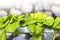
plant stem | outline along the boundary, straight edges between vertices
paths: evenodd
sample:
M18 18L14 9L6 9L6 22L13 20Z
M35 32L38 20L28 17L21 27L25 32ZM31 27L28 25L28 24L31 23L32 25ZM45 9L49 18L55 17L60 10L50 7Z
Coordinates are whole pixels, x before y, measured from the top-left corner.
M32 40L42 40L42 34L38 34L38 35L33 34L32 36Z
M52 34L52 40L55 40L56 35L54 31Z

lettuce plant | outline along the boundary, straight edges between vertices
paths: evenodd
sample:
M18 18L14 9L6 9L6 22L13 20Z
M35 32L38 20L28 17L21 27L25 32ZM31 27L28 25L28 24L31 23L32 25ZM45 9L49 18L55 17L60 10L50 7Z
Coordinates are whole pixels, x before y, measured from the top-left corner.
M52 35L53 39L52 40L56 39L55 38L55 31L60 30L60 17L57 17L55 20L53 17L49 16L48 15L43 13L44 12L34 12L36 13L31 13L27 16L25 18L24 14L23 14L19 16L14 15L16 14L11 14L7 16L5 16L1 18L0 19L0 40L6 40L6 33L8 32L17 34L17 28L18 26L23 27L27 27L32 34L32 40L42 40L42 32L43 32L45 28L51 29L55 30L54 31Z
M1 30L0 35L0 40L6 40L6 33L8 32L12 33L16 33L16 30L19 25L19 20L20 22L19 18L23 18L21 17L22 16L18 17L14 14L10 14L10 15L2 17L1 19L0 17L0 32Z
M27 27L30 31L31 33L32 31L32 40L42 40L42 33L45 28L52 28L52 26L54 22L54 18L49 16L48 15L43 13L44 12L35 12L37 13L32 13L25 17L22 21L23 21L22 25ZM20 24L20 26L21 26L21 25Z

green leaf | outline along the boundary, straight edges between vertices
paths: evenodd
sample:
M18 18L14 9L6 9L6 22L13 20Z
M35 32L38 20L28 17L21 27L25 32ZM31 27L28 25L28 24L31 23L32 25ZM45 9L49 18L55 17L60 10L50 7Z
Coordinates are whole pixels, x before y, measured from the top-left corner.
M0 40L6 40L6 31L4 30L0 30Z
M50 26L52 26L54 22L54 18L52 17L47 17L44 23L43 24Z
M24 26L25 20L24 15L20 15L19 17L18 15L19 26L24 27L25 25Z
M35 27L35 32L34 32L36 35L42 33L44 29L42 25L44 24L38 23L37 24Z
M9 21L9 20L4 23L0 23L0 29L6 27L4 26L8 25Z
M18 19L17 15L13 14L12 17L16 20L18 20L17 17Z
M8 16L3 16L5 17L0 18L0 29L6 26L9 22L9 20L6 21L7 17Z
M36 23L37 20L35 20L29 17L26 17L25 20L25 25L33 24Z
M11 18L10 23L14 22L13 21L13 18Z
M53 29L56 30L60 30L60 17L57 17L54 22Z
M18 19L16 16L17 15L12 14L11 15L10 14L6 20L8 21L9 19L9 22L7 26L6 24L5 30L8 32L15 32L15 31L17 28L19 24Z
M15 14L11 14L10 16L9 14L8 20L10 20L10 23L14 23L13 22L18 20L17 16Z
M58 30L60 30L60 24L59 24L55 26L54 25L53 29Z
M48 17L48 15L43 13L44 12L37 12L33 14L31 12L30 17L34 19L39 19L37 20L41 19L46 19L44 18ZM42 21L43 20L41 20L41 21Z
M17 28L19 24L19 22L17 21L11 24L10 22L6 27L5 30L8 32L15 32L15 31Z
M29 24L31 25L27 25L29 26L27 28L31 31L29 32L34 32L35 30L35 24Z
M19 17L18 15L18 21L20 21L24 19L24 15L20 15Z
M60 23L60 17L57 17L54 22L53 28L54 27Z

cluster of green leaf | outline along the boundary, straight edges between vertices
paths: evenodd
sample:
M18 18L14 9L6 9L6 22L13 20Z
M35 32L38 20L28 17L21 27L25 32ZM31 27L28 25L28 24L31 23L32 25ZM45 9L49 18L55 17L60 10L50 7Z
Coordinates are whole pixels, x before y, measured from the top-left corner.
M31 32L33 33L32 40L42 40L42 34L41 34L45 28L52 28L52 26L54 22L54 18L50 16L47 16L49 15L42 13L44 12L38 12L34 13L31 13L22 20L20 22L20 26L23 26L24 28L24 26L28 28L30 31Z
M54 21L53 29L56 30L60 30L60 17L57 17Z
M52 29L55 31L58 30L60 30L60 17L57 17L55 20L53 17L49 16L46 14L42 12L34 12L36 13L31 13L27 16L23 16L25 15L23 14L19 16L14 15L16 14L11 14L7 16L5 16L1 18L0 19L0 31L1 29L0 36L0 40L6 40L6 32L10 32L13 33L18 34L17 28L18 26L23 27L27 27L30 31L31 33L32 31L32 40L42 40L42 34L41 34L44 30L45 28ZM51 35L54 37L56 36ZM54 38L52 39L54 40Z
M22 20L20 22L20 26L26 26L30 31L31 32L33 33L32 40L42 40L42 34L41 34L44 30L45 28L52 29L55 31L56 30L60 30L60 23L59 25L60 21L60 17L57 17L54 21L54 18L50 16L47 16L49 15L42 13L44 12L37 12L35 13L31 13ZM52 37L54 38L54 36ZM55 39L53 39L53 40L54 40Z
M25 16L23 15L21 15L17 17L15 14L10 14L10 15L2 17L1 19L0 17L0 31L1 31L3 32L0 32L0 36L1 34L0 39L1 40L6 40L6 35L5 37L6 33L7 32L15 33L18 34L16 33L17 31L16 32L18 25L19 27L19 23L20 19L23 20L21 19ZM3 31L1 30L5 30Z

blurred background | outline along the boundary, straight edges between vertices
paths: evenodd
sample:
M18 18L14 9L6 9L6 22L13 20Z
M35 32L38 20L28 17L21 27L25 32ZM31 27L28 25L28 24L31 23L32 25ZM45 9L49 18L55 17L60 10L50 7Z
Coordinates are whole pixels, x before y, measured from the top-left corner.
M58 16L60 16L60 0L0 0L0 17L1 17L11 14L16 14L17 16L23 13L27 14L26 15L30 12L39 12L37 11L43 12L49 15L49 16L53 16L55 18ZM22 28L18 29L22 31L19 32L23 32L17 36L10 34L12 33L8 33L6 34L7 36L7 40L32 40L31 36L32 36L28 29L25 27L26 28ZM43 36L43 40L52 40L52 34L53 30L51 29L45 29L44 32ZM58 35L60 35L60 34L58 34L59 32L58 30L57 36ZM48 31L47 32L47 30L48 30ZM49 33L48 34L48 32L49 32Z

